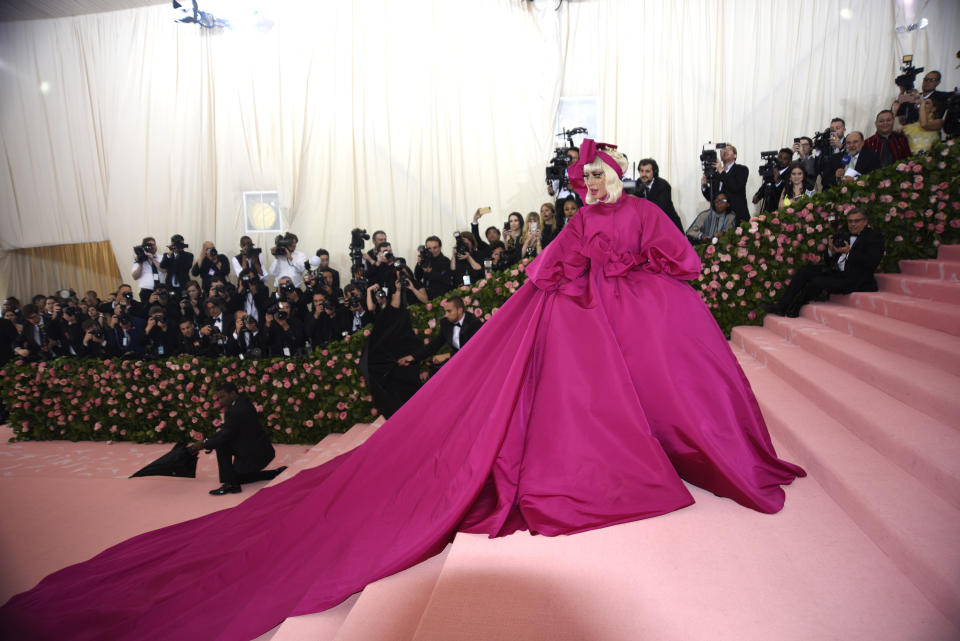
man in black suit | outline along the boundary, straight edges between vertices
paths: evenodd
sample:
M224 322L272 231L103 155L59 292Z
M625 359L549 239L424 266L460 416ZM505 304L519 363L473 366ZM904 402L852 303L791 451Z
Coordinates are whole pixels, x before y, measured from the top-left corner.
M178 297L189 281L194 258L192 253L185 251L188 246L181 235L177 234L173 236L167 250L159 266L165 271L167 287Z
M716 164L716 173L710 181L704 176L701 181L701 191L705 199L710 203L716 194L722 192L727 195L731 211L734 213L737 224L751 218L747 203L746 186L749 175L749 169L745 166L736 164L737 150L733 145L728 144L720 150L720 157Z
M40 311L36 305L31 303L23 306L21 311L24 320L22 329L12 345L13 351L17 356L32 361L50 360L58 356L53 339L49 336Z
M867 215L862 208L854 208L847 213L848 233L839 233L830 240L827 260L821 263L805 265L797 271L778 302L764 305L764 309L769 313L791 317L797 317L802 306L811 301L823 292L846 294L856 291L877 291L878 287L874 274L884 256L884 240L881 233L868 227Z
M821 150L819 159L821 183L823 191L837 184L836 170L842 162L842 158L846 151L846 137L845 122L841 117L836 117L831 120L829 128L829 150Z
M223 425L213 436L187 444L188 450L195 453L202 449L207 451L216 450L221 487L209 492L216 496L241 492L241 484L265 480L271 480L287 468L281 467L271 470L263 469L275 457L275 451L260 422L260 418L253 404L244 396L240 396L236 387L233 383L222 383L214 394L215 403L224 410Z
M482 322L474 316L465 312L463 300L458 297L451 297L442 302L444 314L438 325L436 334L430 342L420 348L413 354L407 355L397 360L400 366L408 366L414 362L423 360L433 355L432 364L439 366L458 352L466 343L482 326ZM450 353L440 354L435 354L444 344L450 347Z
M863 175L881 167L881 161L879 155L874 151L864 146L864 138L862 133L858 131L853 131L846 135L844 154L830 156L827 162L827 171L833 175L836 183L851 182Z
M120 311L111 317L109 328L107 332L107 342L111 353L116 356L122 356L130 354L142 357L145 353L144 346L145 329L146 321L125 311Z
M672 192L670 184L664 179L660 178L658 165L654 159L646 158L639 161L638 166L638 181L634 193L638 197L647 199L659 207L682 232L683 226L672 201Z

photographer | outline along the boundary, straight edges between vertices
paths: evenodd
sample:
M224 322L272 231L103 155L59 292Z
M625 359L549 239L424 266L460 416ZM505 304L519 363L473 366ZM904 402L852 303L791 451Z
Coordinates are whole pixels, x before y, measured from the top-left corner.
M574 195L569 189L569 180L567 171L568 167L579 161L579 149L572 146L565 149L557 149L553 159L547 169L547 193L558 201Z
M500 229L496 226L489 226L485 231L484 237L486 238L486 243L482 238L479 231L479 221L482 216L489 212L490 207L478 209L475 213L471 225L471 232L474 236L477 242L477 253L480 258L489 258L490 254L490 244L501 240L501 234Z
M365 296L365 292L361 293L360 289L355 284L351 283L344 288L344 304L347 310L348 316L346 326L348 333L354 333L366 325L372 323L374 318L373 313L367 310Z
M368 300L372 303L376 292L378 310L369 336L360 359L360 369L370 391L374 404L383 415L388 418L419 389L419 373L416 368L402 367L397 364L398 359L413 352L419 345L419 340L413 332L408 310L401 305L401 291L395 281L391 288L380 288L378 284L369 285Z
M813 141L810 137L804 136L803 137L795 138L792 150L797 156L796 162L800 163L805 173L809 180L816 181L817 172L817 159L814 153L813 145Z
M322 248L317 250L316 255L320 260L317 272L330 272L332 275L332 279L328 279L328 283L331 288L331 292L335 297L339 297L341 293L340 277L339 272L330 266L330 255L327 250Z
M164 358L176 353L179 342L179 338L173 324L168 323L168 319L162 307L154 306L150 308L145 330L145 351L148 356L156 358Z
M378 249L381 244L387 242L387 234L382 230L378 230L373 233L371 238L372 246L363 256L363 260L370 266L377 262Z
M450 261L450 270L452 274L452 282L455 287L477 283L484 278L482 259L477 255L476 242L473 234L469 232L458 232L454 234L455 240L454 253Z
M140 303L134 300L131 286L123 282L118 288L116 293L111 301L102 303L98 309L102 313L116 314L121 312L125 312L137 317L146 318L146 307Z
M752 202L756 204L762 201L761 212L772 212L777 211L785 182L785 174L793 156L793 152L786 148L782 148L777 152L775 160L771 159L767 160L767 164L760 169L760 174L763 180L762 184L754 196Z
M396 283L401 292L401 302L402 306L406 307L420 303L425 303L429 301L429 297L426 290L422 285L415 277L413 272L403 258L397 260L397 268Z
M260 358L269 351L269 343L266 333L261 330L256 318L249 315L242 311L237 311L234 316L234 323L233 332L229 337L226 351L228 355L237 356L241 358Z
M209 297L204 301L204 306L206 314L201 323L200 334L209 338L214 334L223 334L226 328L229 327L228 322L225 316L226 307L224 301L218 297Z
M13 344L13 351L19 357L32 361L51 360L57 356L56 347L53 340L49 338L39 308L31 303L23 306L22 310L23 323L21 331Z
M165 253L160 265L166 274L166 284L168 288L174 295L178 295L190 280L189 275L194 259L193 254L184 250L189 246L184 242L183 236L177 234L172 236L168 249Z
M224 303L223 311L229 315L242 308L242 303L236 293L236 288L223 277L219 275L215 275L210 279L209 289L207 293L208 297L217 297L222 299Z
M88 318L82 322L82 332L81 343L78 352L78 356L93 358L104 358L107 354L105 332L96 319Z
M140 289L140 301L146 303L152 291L165 282L165 272L157 258L157 246L154 237L147 237L142 240L142 245L134 247L135 257L131 272L133 279L137 282Z
M60 337L62 355L79 357L84 355L83 344L84 334L82 322L87 317L79 306L67 305L61 308L58 333Z
M933 102L932 112L935 118L942 118L945 105L949 94L935 90L941 82L941 73L935 69L926 73L921 82L921 91L917 91L914 87L916 75L922 68L917 69L912 67L912 63L903 70L908 72L897 78L897 83L900 89L900 93L894 101L891 108L903 127L914 123L918 123L921 117L921 106L928 100Z
M211 281L214 276L218 276L224 279L229 273L230 266L226 256L218 253L214 245L211 241L204 241L200 256L192 267L191 272L192 277L201 277L201 286L204 291L209 290Z
M651 158L646 158L639 161L638 166L638 180L633 194L640 198L646 198L659 207L681 231L683 230L681 221L672 202L672 189L669 183L659 176L659 168L657 162Z
M177 353L195 356L207 356L209 352L209 342L205 336L201 336L197 331L196 325L192 319L184 318L178 324L180 335L178 338L178 344Z
M397 259L393 253L391 244L385 241L376 246L375 261L367 266L365 278L368 283L376 283L386 287L395 280L396 274L395 264Z
M838 231L828 242L827 255L823 261L800 267L778 301L763 304L763 308L770 314L792 317L799 316L800 308L814 299L823 292L848 294L855 291L877 291L878 287L874 274L884 256L884 242L883 235L869 227L866 212L861 208L853 208L847 214L847 231Z
M181 309L178 301L172 299L165 285L160 285L150 296L147 302L148 309L153 306L158 306L162 308L165 315L174 324L178 321L181 316Z
M287 276L281 278L278 288L274 295L274 302L285 302L290 304L290 313L302 323L309 313L307 307L308 301L302 293L294 284L293 280Z
M180 318L187 318L196 321L202 318L204 314L203 307L202 292L199 285L194 281L190 281L180 295L178 302L180 314Z
M295 356L302 351L305 338L301 321L292 314L290 302L281 301L266 311L265 317L266 321L265 328L268 333L269 354L273 357L282 357L289 358Z
M415 277L424 284L427 294L430 299L438 297L450 290L452 285L450 259L442 254L442 242L438 236L431 236L426 239L423 248L418 251L417 265L414 271Z
M235 275L239 279L243 270L250 270L261 280L265 282L267 279L267 275L262 265L261 258L261 249L255 247L252 239L248 236L242 236L240 240L240 253L234 256L231 260L231 264Z
M836 169L842 165L842 158L846 151L846 138L845 121L841 118L837 117L832 119L830 123L828 136L817 149L819 156L819 167L822 189L825 190L837 184Z
M509 257L504 245L501 241L497 241L491 244L491 273L501 272L510 266Z
M295 234L288 232L284 235L275 237L275 245L271 251L275 261L271 264L269 273L274 279L274 283L278 284L282 278L286 277L291 279L295 287L299 287L303 285L302 275L305 268L306 256L301 252L297 251L298 238Z
M328 298L324 294L318 292L313 295L312 310L304 325L304 330L306 337L314 347L322 346L331 341L339 339L347 327L349 321L345 309L336 305L334 301Z
M107 340L109 352L114 356L128 356L133 355L142 357L144 353L144 334L145 322L142 318L132 315L125 311L121 311L108 318Z
M263 281L253 268L246 268L239 273L237 292L242 311L258 321L263 318L265 310L269 305L269 294Z
M749 169L742 165L736 164L737 156L737 150L733 145L727 144L719 150L719 159L713 164L713 174L709 181L705 174L701 180L701 193L708 202L721 192L725 194L729 202L730 211L735 217L736 224L749 219L749 210L746 197L746 186L749 175Z

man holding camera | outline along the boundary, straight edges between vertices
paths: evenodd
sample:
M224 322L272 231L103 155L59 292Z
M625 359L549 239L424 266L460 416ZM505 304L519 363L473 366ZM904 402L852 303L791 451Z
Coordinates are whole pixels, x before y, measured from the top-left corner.
M363 256L363 260L367 262L368 268L377 262L379 247L382 243L388 242L386 233L382 230L377 230L372 234L371 239L372 246Z
M303 283L303 275L306 259L305 255L297 250L298 236L288 231L285 235L275 237L275 247L270 251L275 256L269 272L274 279L274 284L279 284L282 278L286 277L291 279L295 287L301 287Z
M113 300L109 300L101 304L98 309L101 313L113 315L123 312L125 312L137 317L146 318L146 307L134 299L131 286L125 283L119 285Z
M286 468L282 466L273 470L264 469L275 456L275 450L262 426L258 412L249 399L239 394L237 387L231 383L222 383L214 394L215 405L223 409L223 422L221 428L212 436L186 445L190 452L197 453L202 449L208 452L215 449L221 487L211 491L211 495L217 496L242 492L241 484L275 479Z
M175 234L171 238L168 250L164 255L160 265L166 274L166 286L178 297L189 281L191 268L194 261L193 254L185 250L189 246L185 243L182 235Z
M157 246L154 237L145 237L139 247L134 247L135 259L131 271L132 276L139 286L141 302L146 303L153 291L165 281L165 272L157 258Z
M361 292L359 288L353 283L349 283L344 289L344 301L349 315L348 320L345 324L346 329L351 335L365 326L373 322L374 318L373 313L367 310L365 299L365 292Z
M269 294L263 281L254 268L247 267L241 271L238 278L237 294L243 311L257 321L263 318L264 312L269 304Z
M291 304L286 301L279 301L275 306L267 309L265 327L268 332L268 343L271 357L294 357L303 347L305 338L301 321L292 313Z
M239 279L243 270L250 270L260 279L265 282L267 279L267 275L261 263L261 249L255 247L252 239L248 236L242 236L240 240L240 253L234 256L231 260L231 264L235 275Z
M176 353L179 343L179 338L173 324L169 323L163 307L157 306L152 306L149 311L145 329L145 350L148 356L156 358L164 358Z
M201 255L194 264L191 270L192 277L200 277L203 291L209 291L211 281L214 276L226 277L230 269L229 261L225 255L219 254L214 245L211 241L203 241Z
M418 253L417 265L414 272L415 278L424 284L428 297L432 299L442 295L451 289L452 283L450 265L450 259L442 254L442 242L438 236L431 236L426 239L424 246Z
M207 356L209 343L205 337L199 334L193 319L189 318L182 318L178 324L180 334L179 339L177 353L195 356Z
M441 365L456 354L466 343L482 326L482 322L472 314L466 314L463 301L460 297L454 296L442 301L443 316L438 325L436 334L430 342L414 352L398 359L397 364L401 366L408 366L432 356L432 363L437 366ZM437 354L438 349L446 345L450 349L449 353Z
M269 347L266 333L262 331L256 319L241 310L234 313L234 324L233 331L228 340L226 353L233 356L238 356L242 359L246 357L260 357L266 355Z
M100 358L107 356L106 345L106 338L104 330L98 321L92 318L88 318L82 322L83 335L78 355L83 357Z
M800 164L804 171L807 178L811 183L815 183L817 172L817 159L813 147L813 141L808 135L793 139L795 140L791 151L797 156L796 161Z
M347 318L345 313L338 313L338 307L335 302L320 292L314 292L312 303L312 310L304 325L304 330L306 337L314 347L321 346L333 340L338 340L346 329Z
M790 317L799 317L800 308L824 292L846 294L856 291L877 291L878 287L874 274L884 256L884 240L881 233L869 227L866 212L858 207L847 212L847 230L838 232L829 240L826 259L821 262L800 267L778 301L762 305L767 313Z
M454 287L476 283L484 278L484 271L481 258L477 254L476 242L473 234L469 232L456 232L454 253L450 260L451 280Z
M895 113L901 125L905 126L917 122L920 118L920 109L927 100L933 101L934 118L942 118L949 93L937 91L941 78L940 71L932 70L925 74L921 82L921 90L917 91L912 85L915 75L910 78L909 84L900 85L900 91L891 108Z
M836 170L842 163L842 158L846 151L846 138L845 121L839 117L835 117L830 121L828 143L823 143L827 146L824 150L818 147L820 167L821 187L825 190L837 184Z
M719 151L719 157L714 166L715 174L709 181L705 175L701 180L701 193L709 203L712 197L721 192L725 194L729 202L729 209L734 215L737 223L749 220L750 216L746 196L746 186L749 175L749 169L745 166L736 164L737 156L737 151L735 146L727 144Z
M108 318L107 342L110 353L115 356L123 356L134 355L142 357L145 353L144 346L145 323L144 319L132 315L126 311L121 311Z
M320 260L317 271L322 273L329 272L332 276L326 280L331 290L327 296L340 297L341 293L340 276L339 272L330 266L330 255L327 250L322 248L317 250L316 255Z
M754 196L752 201L754 205L762 201L761 212L775 212L778 208L781 193L784 187L785 175L793 156L792 149L782 148L777 152L775 161L765 167L761 173L763 181L760 187Z

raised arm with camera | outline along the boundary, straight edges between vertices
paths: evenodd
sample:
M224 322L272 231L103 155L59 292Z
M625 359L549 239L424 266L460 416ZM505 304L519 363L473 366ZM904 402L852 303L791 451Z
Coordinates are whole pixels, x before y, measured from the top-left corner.
M274 246L271 250L274 260L270 267L269 273L274 279L274 283L279 283L282 277L289 277L296 287L301 287L303 283L302 275L305 269L306 256L301 252L297 251L298 237L290 232L276 236Z
M166 275L166 286L177 295L187 285L194 258L192 253L185 251L188 247L182 235L176 234L171 237L171 240L160 264Z
M202 251L191 269L191 275L195 277L200 277L202 286L205 291L209 289L211 279L215 276L219 276L224 279L229 273L230 267L227 257L219 253L211 241L205 241L202 246Z
M157 257L158 252L156 242L153 237L145 237L139 246L133 248L135 256L131 272L132 277L136 280L140 288L141 301L146 302L151 292L165 282L165 271Z
M234 274L239 279L243 270L251 270L257 277L263 281L267 281L267 275L263 267L261 259L262 250L254 246L252 239L248 236L242 236L240 240L240 253L236 255L231 259L231 263Z

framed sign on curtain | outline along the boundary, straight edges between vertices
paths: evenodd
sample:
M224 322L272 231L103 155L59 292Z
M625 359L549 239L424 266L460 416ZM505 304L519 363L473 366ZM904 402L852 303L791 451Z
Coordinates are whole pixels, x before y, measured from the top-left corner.
M259 233L283 233L279 202L279 196L277 191L249 191L243 193L244 225L246 234Z

